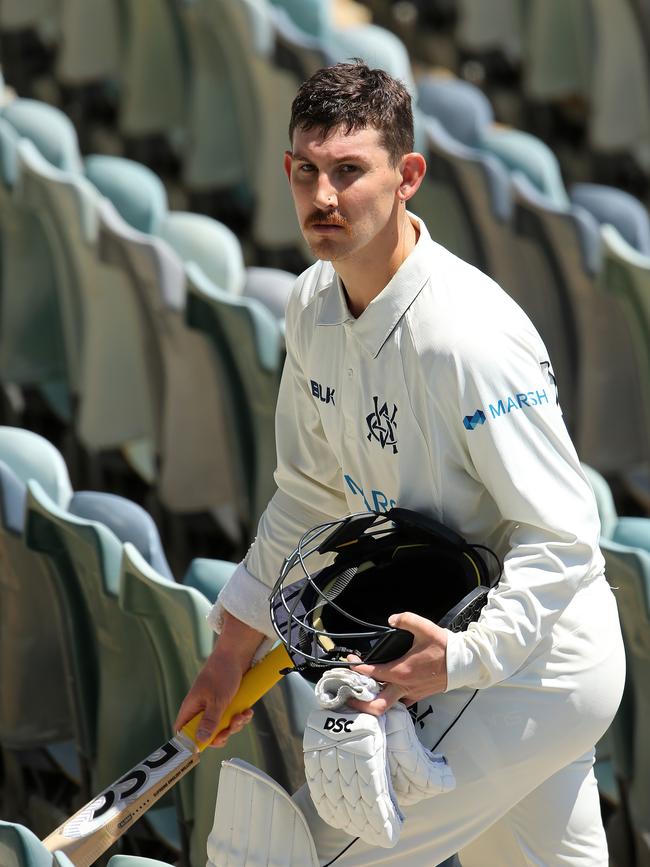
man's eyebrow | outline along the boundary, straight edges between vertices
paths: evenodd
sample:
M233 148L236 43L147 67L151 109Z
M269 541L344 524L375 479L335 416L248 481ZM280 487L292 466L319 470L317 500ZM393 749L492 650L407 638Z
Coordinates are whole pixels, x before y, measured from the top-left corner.
M347 154L332 160L336 163L354 163L365 162L365 158L359 154ZM313 162L310 159L296 152L289 151L292 160L309 163Z

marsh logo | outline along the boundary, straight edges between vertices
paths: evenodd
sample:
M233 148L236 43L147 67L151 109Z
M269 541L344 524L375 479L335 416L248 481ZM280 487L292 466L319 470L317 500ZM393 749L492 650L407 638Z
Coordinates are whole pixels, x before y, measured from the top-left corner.
M538 406L549 405L549 398L546 389L518 393L506 396L488 405L487 412L478 408L473 415L468 415L463 418L463 425L469 431L475 430L478 426L483 425L488 421L507 416L513 411L524 410Z
M463 422L464 426L467 430L472 431L479 425L483 425L486 420L485 413L479 409L472 415L468 415L464 417Z

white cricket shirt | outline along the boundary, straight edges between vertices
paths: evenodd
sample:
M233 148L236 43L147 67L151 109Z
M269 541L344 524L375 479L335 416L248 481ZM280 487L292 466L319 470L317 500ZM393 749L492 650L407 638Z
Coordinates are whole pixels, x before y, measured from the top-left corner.
M349 313L342 286L330 263L317 262L298 278L286 315L287 356L277 406L277 491L261 519L257 539L223 591L209 618L218 630L222 608L272 637L267 598L283 561L306 529L324 520L365 509L384 510L394 505L424 512L461 533L471 542L488 545L504 559L504 572L480 618L463 633L450 633L447 652L448 688L490 686L518 670L544 634L548 633L579 587L603 574L604 562L598 547L599 523L594 498L564 424L548 354L537 331L517 304L491 279L432 241L422 220L417 245L388 284L357 320ZM395 611L399 611L399 587L395 587ZM412 580L427 582L427 575L412 575Z

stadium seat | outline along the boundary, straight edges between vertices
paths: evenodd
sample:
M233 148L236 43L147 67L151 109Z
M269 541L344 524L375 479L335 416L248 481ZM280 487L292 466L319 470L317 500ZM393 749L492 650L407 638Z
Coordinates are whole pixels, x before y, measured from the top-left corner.
M148 484L154 485L161 502L173 513L210 512L231 539L240 540L240 522L244 507L238 467L234 465L230 423L231 412L220 369L216 366L209 340L184 324L186 281L183 263L168 245L159 238L137 232L127 225L114 210L105 210L101 215L98 243L100 260L107 266L118 269L131 294L131 303L139 312L135 347L145 352L147 400L154 413L150 447L144 461L126 445L124 450L134 468Z
M252 267L246 269L246 280L243 293L245 297L261 302L282 325L289 297L296 283L297 275L280 269Z
M52 854L29 829L17 823L0 820L0 864L4 867L54 867ZM58 853L55 862L56 867L74 867L73 862L62 853Z
M222 223L208 216L193 213L173 211L166 216L156 233L170 245L183 262L194 262L202 269L209 279L225 291L233 295L241 295L246 281L246 273L243 254L240 242L234 232Z
M57 55L55 75L64 86L79 87L108 81L117 82L120 65L120 29L121 25L118 4L106 3L101 0L65 0L60 6L59 26L62 34Z
M191 587L164 581L144 560L133 546L125 544L123 555L120 588L120 604L126 612L136 616L147 630L157 656L157 681L160 686L159 700L170 730L182 701L200 668L212 649L215 635L205 619L211 605L203 594ZM276 776L283 782L283 760L273 728L269 724L263 701L256 704L255 720L220 750L206 750L198 766L175 787L180 796L181 816L187 830L189 842L189 864L193 867L205 867L206 841L214 820L214 809L220 761L235 754Z
M19 136L29 139L48 162L60 170L80 174L84 171L76 131L71 121L60 109L37 100L17 98L2 108L1 116L14 127Z
M179 23L177 4L155 0L143 0L135 4L127 2L118 4L121 12L123 33L121 45L122 57L118 124L121 134L128 140L146 139L152 136L160 136L173 144L176 136L186 126L187 82L187 53Z
M472 55L486 55L497 52L514 67L520 63L523 50L523 5L517 0L498 0L487 5L481 0L458 0L458 18L455 29L456 43L463 52Z
M0 117L0 144L2 179L0 183L0 231L2 278L0 329L0 374L3 382L23 385L42 386L45 392L58 390L65 394L66 362L61 317L56 290L54 261L47 238L39 219L17 200L15 189L19 179L18 159L17 155L19 137L15 130L4 118ZM69 418L69 408L65 407L64 418Z
M46 559L28 549L23 536L26 484L29 479L37 479L60 506L66 506L72 493L67 471L61 455L49 441L30 431L16 428L0 427L0 651L0 738L4 766L5 808L17 815L26 813L28 801L53 775L62 774L78 785L80 771L73 740L73 718L65 682L64 648L56 620L52 615L56 605L48 575L49 565ZM59 796L50 795L51 809L65 808L67 795L61 790Z
M136 230L150 234L157 233L167 214L168 208L166 190L158 175L141 163L125 158L96 154L85 157L83 166L86 177L100 193L109 199L123 219Z
M528 313L544 339L554 366L563 411L581 459L603 472L620 473L646 459L648 438L646 429L647 401L636 365L629 329L618 304L597 287L596 278L601 259L600 229L595 219L584 208L574 205L567 209L552 206L523 175L515 172L512 177L515 199L516 258L521 276L515 298Z
M85 771L84 792L88 797L107 786L168 738L168 729L159 709L155 679L152 675L156 665L147 634L139 622L125 615L118 605L121 554L124 541L137 544L143 556L156 565L162 580L174 582L152 519L143 509L122 497L100 492L76 492L65 509L56 505L36 482L29 482L25 536L29 547L47 556L52 564L51 580L57 602L55 610L62 624L67 644L66 675L72 689L78 751ZM173 804L169 797L147 813L147 822L172 849L181 849Z
M249 502L248 526L252 532L275 489L273 477L276 462L275 449L274 420L283 356L280 328L277 321L261 303L253 299L232 296L213 284L198 267L191 263L187 266L188 288L186 317L189 325L201 331L208 337L225 371L237 432L238 455L245 474L245 488Z

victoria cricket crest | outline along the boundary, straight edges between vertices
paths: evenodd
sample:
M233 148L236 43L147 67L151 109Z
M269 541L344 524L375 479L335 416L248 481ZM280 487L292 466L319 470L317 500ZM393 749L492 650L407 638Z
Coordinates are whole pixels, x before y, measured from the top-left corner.
M397 424L396 420L397 408L395 403L390 411L386 401L380 406L378 396L373 396L374 410L366 418L369 430L367 437L370 442L373 438L378 441L383 449L389 446L393 448L393 454L398 453L397 444L397 439L395 431Z

